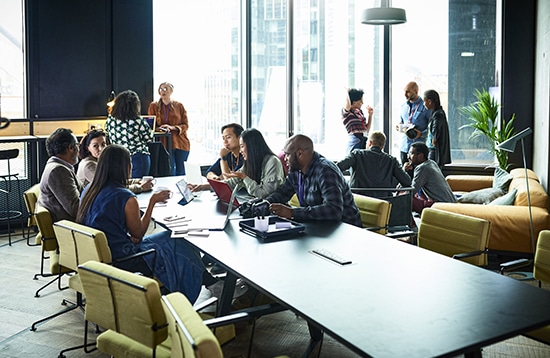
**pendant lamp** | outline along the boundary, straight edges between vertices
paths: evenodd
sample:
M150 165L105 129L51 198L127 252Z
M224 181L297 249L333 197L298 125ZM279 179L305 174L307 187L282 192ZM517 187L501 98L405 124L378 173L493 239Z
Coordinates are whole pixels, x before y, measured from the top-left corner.
M392 25L405 23L407 21L406 17L406 13L404 9L399 8L387 7L379 7L375 8L370 8L363 10L362 17L362 24L379 25Z

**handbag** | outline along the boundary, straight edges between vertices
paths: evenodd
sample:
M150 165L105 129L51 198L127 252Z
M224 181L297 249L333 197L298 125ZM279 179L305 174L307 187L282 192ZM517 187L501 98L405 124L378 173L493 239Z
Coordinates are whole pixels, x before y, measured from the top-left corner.
M434 203L434 201L428 197L426 193L421 189L413 195L413 211L414 211L420 214L424 208L431 207Z

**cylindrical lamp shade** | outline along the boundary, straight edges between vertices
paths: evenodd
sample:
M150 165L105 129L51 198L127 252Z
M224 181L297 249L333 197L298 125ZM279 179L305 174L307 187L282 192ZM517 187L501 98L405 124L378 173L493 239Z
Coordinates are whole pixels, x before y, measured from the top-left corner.
M406 22L406 14L405 10L400 8L384 7L380 7L376 8L371 8L363 10L362 17L362 24L379 25L388 25L401 24Z

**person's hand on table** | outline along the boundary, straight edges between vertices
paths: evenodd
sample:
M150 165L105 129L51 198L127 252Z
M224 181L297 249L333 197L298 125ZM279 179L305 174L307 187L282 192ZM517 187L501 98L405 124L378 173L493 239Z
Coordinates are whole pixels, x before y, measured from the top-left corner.
M294 209L286 205L282 204L275 203L270 205L269 209L273 214L283 218L292 219L294 216Z
M177 127L166 124L164 124L159 127L160 130L168 132L173 132L178 131L178 129Z
M208 190L210 189L210 185L205 183L206 184L188 184L188 188L193 192Z

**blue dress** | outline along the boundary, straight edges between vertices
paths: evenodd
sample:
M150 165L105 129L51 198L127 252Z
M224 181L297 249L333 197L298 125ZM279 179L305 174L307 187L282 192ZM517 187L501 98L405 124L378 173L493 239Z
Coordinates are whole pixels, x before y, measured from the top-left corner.
M83 218L82 224L101 230L105 233L107 238L113 260L153 248L156 249L156 261L153 270L154 275L171 292L179 291L185 295L191 302L195 302L201 290L204 266L197 251L184 240L171 239L171 231L164 231L145 236L139 244L132 243L125 221L125 206L127 202L134 194L124 187L112 184L102 189ZM152 255L146 255L145 259L150 269L152 265Z

